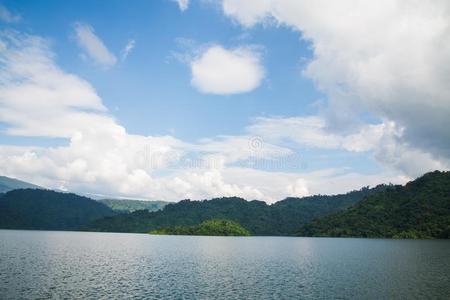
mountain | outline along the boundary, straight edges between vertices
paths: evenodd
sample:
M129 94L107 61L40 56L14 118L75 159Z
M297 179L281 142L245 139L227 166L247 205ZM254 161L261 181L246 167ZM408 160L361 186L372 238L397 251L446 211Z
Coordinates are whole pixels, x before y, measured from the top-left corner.
M103 217L115 215L115 211L103 204L88 198L69 193L62 193L48 190L36 189L19 189L17 190L9 191L0 198L0 228L7 229L29 229L52 230L75 230L86 224Z
M176 203L166 205L163 210L152 212L141 210L128 214L123 214L97 220L82 229L93 231L132 232L147 232L158 229L179 226L193 226L212 219L224 219L234 221L238 223L255 235L291 235L296 233L300 227L313 219L348 207L370 194L387 188L382 185L372 189L366 188L340 195L330 196L324 196L320 195L302 198L288 198L271 205L261 201L247 201L241 198L233 197L199 201L184 200Z
M450 238L450 172L442 172L436 171L427 174L403 186L393 186L382 192L374 194L347 209L313 221L300 229L299 235L308 236L357 237L417 238Z
M12 178L4 176L0 176L0 193L5 193L12 190L17 189L28 189L26 188L35 189L42 189L42 188L36 185L19 180Z
M118 199L101 199L97 201L102 203L119 213L126 213L133 212L139 210L157 211L162 209L169 203L164 201L148 201L140 200Z
M171 235L191 235L214 236L250 236L250 232L244 228L239 224L235 222L227 220L209 220L201 223L197 225L191 226L180 226L169 228L164 228L156 230L151 231L150 234Z

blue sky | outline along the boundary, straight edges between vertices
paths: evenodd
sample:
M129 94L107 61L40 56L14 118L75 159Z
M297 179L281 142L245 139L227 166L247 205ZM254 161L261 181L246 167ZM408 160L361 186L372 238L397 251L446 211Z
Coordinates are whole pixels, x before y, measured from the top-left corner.
M101 195L171 200L235 195L272 202L287 196L301 196L316 193L334 193L384 182L404 182L428 170L448 168L448 152L443 148L424 148L416 142L431 131L442 141L448 134L444 121L448 106L445 86L427 86L434 69L424 71L422 57L431 56L426 37L440 29L431 25L411 41L410 37L419 21L431 17L426 12L434 6L422 8L411 7L413 17L402 12L402 4L358 7L358 13L344 21L337 16L353 3L345 1L341 7L323 2L308 6L306 2L252 1L197 1L128 1L1 1L2 52L3 70L0 97L0 130L0 169L6 175L26 179L45 186ZM404 50L410 64L398 58L396 41L409 40L421 55ZM424 112L433 115L434 110L440 111L434 123L418 127L414 123L416 113ZM400 27L406 17L411 29L397 31L389 38L380 26L384 21ZM415 67L424 74L403 83L401 70ZM428 96L431 89L438 89L430 104ZM327 18L321 12L326 8L335 14ZM392 9L392 19L386 20L384 12ZM27 66L28 59L46 63ZM149 155L159 163L149 166ZM213 168L204 162L214 159ZM139 165L142 154L147 162ZM445 61L447 54L437 58Z
M14 2L15 11L20 11L25 21L14 27L28 32L32 32L51 39L57 62L64 69L79 75L93 84L104 103L119 121L132 133L149 135L162 135L176 132L178 137L192 141L206 136L238 133L248 122L250 118L260 116L292 116L305 114L315 109L310 105L321 97L310 80L301 76L302 59L312 56L306 42L300 40L298 34L287 28L257 28L246 30L224 17L217 7L194 1L188 11L180 11L174 1L137 1L130 5L121 1L83 1L75 2L47 1L43 4L30 1ZM191 87L189 67L177 60L172 53L187 51L179 44L178 39L188 39L198 45L215 43L231 48L244 44L254 44L263 47L263 61L268 75L259 88L251 92L228 96L202 94ZM76 21L91 25L111 52L118 56L128 41L132 39L136 41L136 46L127 58L108 70L93 67L92 63L82 61L73 36L73 27Z

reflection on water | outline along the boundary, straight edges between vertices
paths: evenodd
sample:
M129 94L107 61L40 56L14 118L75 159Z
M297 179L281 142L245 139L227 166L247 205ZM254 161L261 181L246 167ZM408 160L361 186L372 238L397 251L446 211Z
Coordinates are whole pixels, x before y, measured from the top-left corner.
M135 234L0 230L0 299L37 298L97 298L118 299L128 298L169 299L268 299L291 298L303 299L332 298L348 299L417 298L447 299L450 294L450 241L430 241L363 239L294 238L282 237L211 237L157 236Z

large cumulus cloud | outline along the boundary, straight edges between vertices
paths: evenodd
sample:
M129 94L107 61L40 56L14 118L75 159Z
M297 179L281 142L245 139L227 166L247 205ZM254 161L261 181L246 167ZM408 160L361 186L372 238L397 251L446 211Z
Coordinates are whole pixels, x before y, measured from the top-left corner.
M450 78L450 3L446 1L398 1L394 0L366 1L346 0L342 1L256 0L225 0L221 3L225 14L247 28L262 23L278 26L286 26L297 30L302 38L310 41L314 56L305 69L304 74L315 81L317 87L328 95L328 103L322 112L328 125L328 131L350 131L366 125L367 112L383 124L394 124L396 130L376 150L379 161L400 169L412 176L437 167L448 168L450 155L450 89L448 82Z

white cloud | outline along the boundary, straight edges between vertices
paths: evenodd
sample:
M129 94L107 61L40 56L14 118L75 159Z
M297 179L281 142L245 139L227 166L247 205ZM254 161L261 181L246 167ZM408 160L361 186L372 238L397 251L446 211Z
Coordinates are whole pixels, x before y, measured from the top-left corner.
M327 127L326 121L322 117L314 116L308 117L274 118L257 118L254 123L247 127L248 134L259 136L266 141L278 145L284 141L289 141L294 142L298 145L312 147L320 149L339 149L351 152L367 152L373 155L375 159L386 167L396 169L410 177L417 177L429 171L450 169L450 160L446 158L437 159L427 152L412 147L403 140L404 129L399 127L392 121L387 121L377 124L366 124L355 128L351 131L342 132L330 131Z
M6 23L16 23L20 21L21 20L21 16L20 15L11 13L6 7L0 4L0 20Z
M134 39L131 40L130 39L122 51L122 61L124 61L128 56L134 48L136 43Z
M74 27L76 36L76 39L79 46L95 63L104 67L110 67L116 64L117 60L116 56L110 52L103 42L95 33L93 28L89 25L80 23L76 23Z
M287 188L287 196L292 197L302 197L310 195L308 185L306 181L302 178L298 178L294 183L288 185Z
M173 0L171 1L177 2L178 5L180 10L183 11L187 10L189 6L189 0Z
M447 157L441 157L437 158L430 153L419 148L410 146L403 138L403 131L394 130L384 134L378 145L374 149L374 156L378 161L387 166L394 168L411 177L416 177L430 171L439 170L450 170L450 159Z
M272 0L224 0L222 3L224 14L233 18L245 26L253 26L258 22L263 21L269 15L272 5Z
M106 110L94 89L89 83L74 75L64 72L53 63L53 55L47 46L46 41L38 37L24 35L8 31L0 32L0 37L3 48L0 52L2 66L0 73L0 120L11 125L6 129L8 134L32 136L71 137L76 130L91 128L92 124L106 124L110 125L114 123L111 118L103 114Z
M298 197L319 194L337 194L359 189L363 186L374 186L383 183L389 183L402 184L411 179L408 177L402 176L392 172L381 172L378 174L364 174L353 172L349 172L345 170L331 169L298 173L292 172L277 172L260 170L248 168L235 168L231 167L222 171L224 180L233 180L240 183L245 186L254 186L264 197L255 199L263 199L270 203L278 201L287 196Z
M273 159L292 154L290 149L278 146L267 142L263 140L258 136L252 135L244 135L240 136L225 136L212 139L204 139L194 146L196 151L205 152L207 153L218 154L223 158L226 163L231 163L245 160L250 158Z
M276 118L257 118L254 123L247 128L251 134L261 136L267 140L277 142L284 139L289 139L297 143L302 145L326 149L343 149L354 152L363 152L373 150L379 143L385 132L390 130L395 125L382 123L375 125L368 125L358 129L358 131L346 134L339 134L328 130L324 119L317 116L310 116L306 117Z
M277 1L270 0L256 1L223 0L222 5L224 13L246 27L252 26L260 22L290 27L298 31L303 39L310 41L314 56L304 71L305 75L314 80L319 89L326 93L329 101L325 111L328 132L343 132L352 131L361 124L360 115L368 112L388 124L392 122L401 133L389 140L397 152L389 161L394 167L403 153L409 153L414 170L424 170L447 165L450 158L450 86L448 82L450 75L450 5L448 1L406 1L384 0L372 2L347 0L343 1L299 1L295 0ZM381 142L376 150L379 161L385 161L391 152ZM417 174L409 168L399 168L410 174Z
M241 47L233 49L226 49L219 45L215 45L206 49L197 57L190 62L192 77L191 84L203 93L220 94L232 94L248 92L257 88L260 84L265 75L265 71L261 63L261 58L259 52L250 47Z

